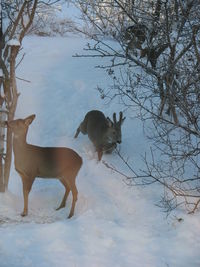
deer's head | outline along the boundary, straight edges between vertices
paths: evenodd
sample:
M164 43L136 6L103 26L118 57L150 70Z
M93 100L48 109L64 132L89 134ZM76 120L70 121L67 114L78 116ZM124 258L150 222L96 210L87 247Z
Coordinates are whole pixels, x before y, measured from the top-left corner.
M29 125L31 124L35 117L34 113L33 115L31 115L24 119L20 119L9 121L8 120L7 125L11 130L16 138L22 136L26 135L26 134L28 130Z
M110 141L110 143L116 143L114 144L119 143L120 145L122 136L121 131L121 126L123 123L125 119L125 117L123 117L123 113L121 111L119 114L119 120L117 121L116 117L116 113L113 113L113 122L108 116L107 119L109 125L109 129L108 134Z

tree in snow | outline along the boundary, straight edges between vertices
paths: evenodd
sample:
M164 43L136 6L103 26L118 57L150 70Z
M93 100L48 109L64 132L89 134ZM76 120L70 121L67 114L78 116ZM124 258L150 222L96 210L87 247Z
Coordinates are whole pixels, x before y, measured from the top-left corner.
M15 70L16 68L16 61L21 45L21 43L31 24L33 20L37 6L38 2L37 0L33 1L5 1L1 2L1 34L0 67L2 74L0 97L2 99L1 103L1 107L2 113L7 113L7 120L13 120L16 108L18 96ZM12 135L10 129L8 128L5 136L3 135L1 139L1 160L0 164L1 168L0 187L0 191L5 191L8 185L8 182L10 170L12 149ZM4 127L3 121L1 121L1 127Z
M97 67L106 69L113 81L112 87L108 89L99 88L102 98L108 97L112 99L116 97L120 98L125 107L132 108L139 107L139 115L143 122L150 119L148 135L154 144L151 153L151 160L145 157L146 168L144 176L146 177L144 183L159 182L167 189L163 202L171 208L183 202L191 211L195 210L200 202L200 77L200 15L199 11L200 5L199 1L191 0L184 1L170 0L159 0L155 1L137 0L133 1L127 0L106 0L100 1L89 0L85 1L74 1L81 11L84 26L76 29L92 40L85 49L86 55L76 55L106 58L110 59L110 64L103 65Z
M0 123L0 191L3 192L7 189L10 171L12 150L12 134L9 128L5 131L5 120L13 120L15 113L17 102L19 96L17 88L16 75L15 71L18 64L20 64L23 59L24 55L20 58L18 57L23 39L30 29L31 26L38 8L41 4L48 6L58 1L53 1L24 0L26 1L18 0L5 0L0 2Z

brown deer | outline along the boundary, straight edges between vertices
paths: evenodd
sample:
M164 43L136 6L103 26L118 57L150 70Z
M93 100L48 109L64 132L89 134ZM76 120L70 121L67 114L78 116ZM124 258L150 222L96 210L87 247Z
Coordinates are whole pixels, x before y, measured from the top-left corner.
M100 162L101 159L104 151L105 152L110 153L116 148L117 144L117 143L121 143L121 126L125 119L125 116L123 119L123 114L121 111L120 114L119 121L116 120L116 113L113 114L113 122L100 111L96 110L91 110L93 111L88 112L78 128L74 137L76 139L81 131L83 135L88 134L89 139L91 140L95 147L98 154L98 158Z
M23 187L24 205L24 209L21 215L25 217L28 213L28 196L31 189L33 183L36 177L45 178L55 178L59 179L64 186L66 190L64 196L60 205L57 210L62 208L66 206L66 201L70 191L72 192L73 199L71 209L68 218L73 216L78 193L75 182L76 177L82 165L82 159L76 152L71 149L63 147L41 147L29 144L26 142L26 138L29 126L35 118L35 115L32 115L24 119L20 119L9 121L8 120L7 125L13 133L13 141L14 161L16 170L22 178Z

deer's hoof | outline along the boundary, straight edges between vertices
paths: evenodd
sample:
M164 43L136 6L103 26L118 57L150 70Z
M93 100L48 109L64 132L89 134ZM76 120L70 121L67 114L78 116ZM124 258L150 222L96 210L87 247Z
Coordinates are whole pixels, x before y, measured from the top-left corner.
M23 217L27 216L27 212L22 212L21 215Z
M73 215L73 213L70 213L68 217L69 220Z
M57 208L56 207L56 211L57 211L65 207L65 205L62 205Z

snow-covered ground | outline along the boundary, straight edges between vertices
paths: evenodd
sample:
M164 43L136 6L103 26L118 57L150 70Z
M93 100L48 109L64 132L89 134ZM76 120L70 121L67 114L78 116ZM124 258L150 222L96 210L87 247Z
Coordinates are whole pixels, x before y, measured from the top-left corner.
M18 87L20 95L16 114L16 118L23 118L34 113L36 117L29 129L28 142L43 146L66 146L75 149L83 158L83 166L77 178L77 186L79 195L74 217L67 219L71 202L71 195L64 210L54 211L61 201L64 191L63 186L56 180L36 179L29 197L29 215L23 219L20 215L23 207L22 187L21 181L12 164L9 192L0 195L0 267L137 267L200 267L200 214L188 215L179 211L167 217L156 205L162 189L158 187L149 187L145 189L136 187L128 187L121 176L112 172L101 163L97 163L97 156L91 143L87 137L80 134L77 140L73 138L76 129L86 112L92 109L101 109L106 115L111 116L114 111L118 112L124 108L117 102L107 105L100 98L95 89L97 85L108 86L109 81L104 71L96 70L93 65L99 65L99 59L77 58L71 56L76 53L80 52L86 41L77 37L59 38L47 38L29 37L24 40L23 46L26 57L18 69L17 77L32 81L29 83L18 80ZM134 166L142 167L141 155L148 147L148 143L145 139L140 121L134 119L132 113L125 111L126 120L122 128L123 140L121 147L122 154L127 155ZM116 153L111 155L104 155L103 160L116 166L122 170L126 170ZM179 222L176 218L180 216L183 220Z

